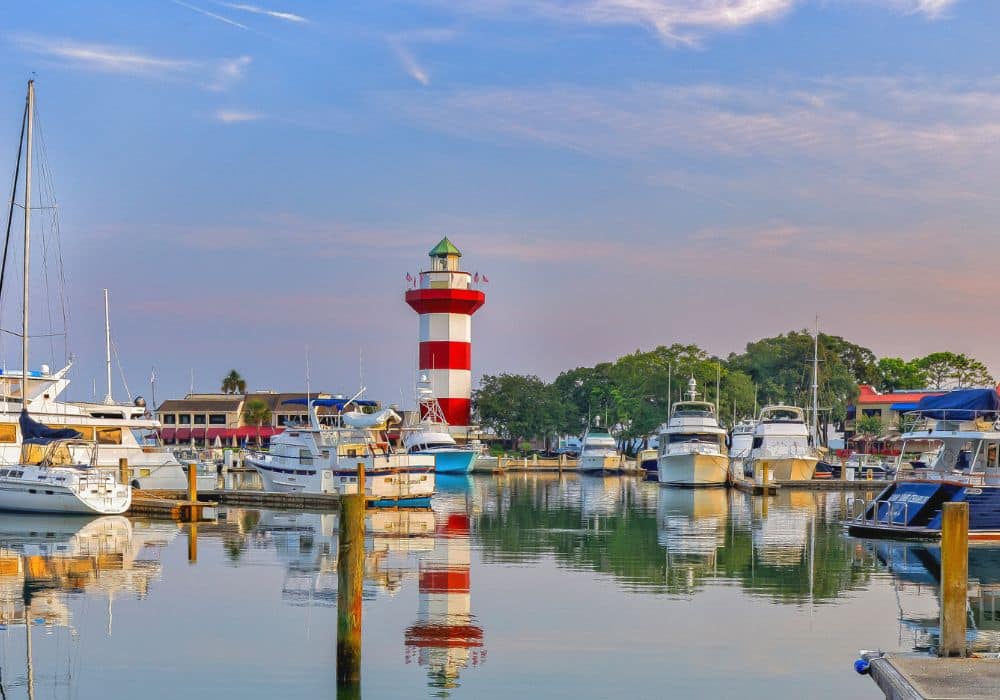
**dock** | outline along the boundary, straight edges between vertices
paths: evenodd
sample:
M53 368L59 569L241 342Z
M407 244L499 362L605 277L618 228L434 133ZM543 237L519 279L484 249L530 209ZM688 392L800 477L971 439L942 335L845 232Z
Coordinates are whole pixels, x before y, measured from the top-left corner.
M834 479L783 481L775 481L764 484L746 479L739 479L732 482L733 487L739 490L756 495L762 494L766 492L773 494L781 490L834 491L880 491L888 486L892 482L884 480L844 480Z
M870 657L869 674L888 700L986 700L1000 697L1000 658L943 658L917 653L901 653Z

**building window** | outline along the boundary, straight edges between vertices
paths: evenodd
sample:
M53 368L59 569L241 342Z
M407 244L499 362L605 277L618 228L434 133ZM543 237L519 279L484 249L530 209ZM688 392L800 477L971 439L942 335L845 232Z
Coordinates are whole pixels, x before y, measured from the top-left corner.
M882 418L882 409L863 409L863 415L871 417L872 416Z
M179 424L184 425L190 425L191 421L191 417L190 414L179 414L178 419L179 417Z
M162 417L163 424L168 425L172 425L176 424L177 420L176 414L164 414Z
M225 414L209 414L209 424L214 425L226 425L226 418Z
M193 423L197 425L204 425L206 422L206 414L193 414Z

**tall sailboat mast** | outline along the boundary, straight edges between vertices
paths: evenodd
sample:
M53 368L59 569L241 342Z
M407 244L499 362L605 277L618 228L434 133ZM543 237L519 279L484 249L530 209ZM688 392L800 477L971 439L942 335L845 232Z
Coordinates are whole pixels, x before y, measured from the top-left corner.
M22 384L21 389L22 409L27 411L27 405L29 330L29 282L30 244L31 196L32 154L33 138L34 96L34 81L29 79L27 94L26 154L25 167L24 226L22 324Z
M107 393L103 403L110 405L114 403L112 392L112 372L111 349L110 323L109 310L109 291L106 287L104 291L105 330L106 350L106 371Z
M815 321L814 348L813 377L812 390L812 433L817 445L820 443L818 428L818 336L819 332L818 321L818 314Z

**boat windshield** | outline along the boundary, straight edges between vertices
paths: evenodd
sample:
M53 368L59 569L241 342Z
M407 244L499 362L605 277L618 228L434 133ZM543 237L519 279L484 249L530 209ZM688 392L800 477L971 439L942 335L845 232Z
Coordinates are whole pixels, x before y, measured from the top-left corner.
M762 412L761 419L762 422L804 422L803 412L799 408L793 407L776 407L767 409Z
M69 466L93 466L96 461L97 443L78 440L56 440L48 443L26 442L22 446L20 464L48 467Z
M706 443L718 445L720 436L715 434L691 433L673 433L668 436L670 444L694 442Z
M704 402L679 402L674 405L672 417L714 417L714 405Z

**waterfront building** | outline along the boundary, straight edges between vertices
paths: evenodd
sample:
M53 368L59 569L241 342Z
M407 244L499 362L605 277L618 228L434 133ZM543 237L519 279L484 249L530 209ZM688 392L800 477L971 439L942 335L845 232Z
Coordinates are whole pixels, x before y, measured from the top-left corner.
M308 424L308 409L303 401L308 395L304 392L288 392L260 391L246 394L192 393L181 399L167 399L156 410L156 415L162 426L158 435L165 444L193 444L197 446L213 446L217 439L222 446L238 446L246 442L265 442L283 430L285 425ZM248 424L245 419L245 408L253 401L261 401L269 410L269 420L260 426ZM344 398L338 395L320 392L308 394L311 399ZM288 403L297 398L301 404Z
M407 303L419 316L419 372L428 378L430 387L453 433L467 436L470 424L472 379L471 364L471 317L485 302L485 292L474 287L473 275L458 268L462 252L447 238L443 238L429 253L429 269L420 272L414 281L415 287L407 290L405 297Z
M924 397L939 395L945 392L930 389L912 390L900 390L888 392L881 392L869 385L859 384L859 395L854 405L848 407L847 418L845 425L845 438L849 440L855 434L856 419L863 416L875 416L881 420L885 432L898 428L900 416L904 413L915 410L918 402Z

